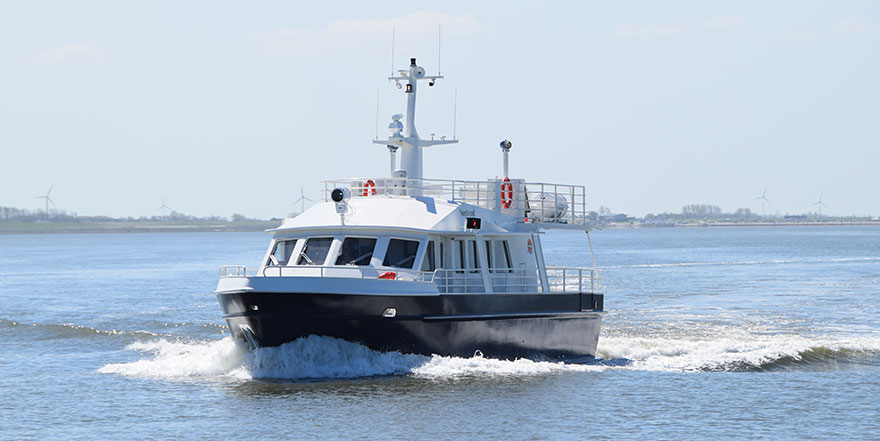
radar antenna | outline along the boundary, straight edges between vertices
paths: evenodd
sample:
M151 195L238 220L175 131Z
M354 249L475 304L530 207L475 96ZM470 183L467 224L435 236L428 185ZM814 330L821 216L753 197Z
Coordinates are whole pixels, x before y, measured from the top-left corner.
M391 132L386 140L374 140L373 143L389 146L394 146L401 149L400 168L406 171L406 177L412 181L407 186L407 193L412 196L422 196L421 185L418 181L423 179L423 171L422 148L431 146L457 143L457 140L437 139L424 140L419 137L415 125L415 109L418 81L427 79L429 87L434 85L438 80L444 78L440 75L426 75L425 69L416 63L416 58L411 58L408 69L398 70L398 74L388 77L388 81L394 81L398 89L404 88L401 83L405 84L405 92L407 99L407 109L403 126L401 131L399 125L400 117L394 118L389 128Z

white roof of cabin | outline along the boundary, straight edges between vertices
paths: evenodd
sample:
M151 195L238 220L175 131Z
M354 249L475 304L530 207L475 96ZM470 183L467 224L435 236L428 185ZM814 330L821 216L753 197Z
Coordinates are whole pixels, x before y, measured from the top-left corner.
M503 219L497 213L467 204L455 203L430 197L384 196L371 197L354 198L348 199L348 209L345 215L345 227L370 227L380 229L405 229L439 231L464 231L466 217L478 217L482 219L482 232L508 232L494 223L500 221L508 221L512 219ZM282 225L273 231L282 231L296 229L308 229L326 227L341 228L340 216L336 211L334 202L319 202L295 218L286 218Z

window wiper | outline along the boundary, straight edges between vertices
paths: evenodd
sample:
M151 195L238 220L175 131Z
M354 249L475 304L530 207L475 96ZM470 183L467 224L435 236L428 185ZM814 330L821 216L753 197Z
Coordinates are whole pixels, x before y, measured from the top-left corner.
M358 262L368 257L372 256L373 252L369 252L347 263L350 265L353 265L351 264L357 265Z
M300 254L302 258L306 260L308 265L314 265L314 263L306 254L304 249Z
M414 259L415 255L411 255L399 261L393 265L392 266L396 267L400 267L401 265Z

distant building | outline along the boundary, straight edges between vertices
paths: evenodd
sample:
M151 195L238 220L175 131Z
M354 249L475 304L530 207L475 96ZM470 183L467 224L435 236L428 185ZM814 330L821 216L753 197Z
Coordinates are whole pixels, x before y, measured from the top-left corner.
M790 222L802 222L807 220L807 215L785 215L783 220Z
M625 214L601 214L597 217L600 223L619 222L625 222L630 218Z

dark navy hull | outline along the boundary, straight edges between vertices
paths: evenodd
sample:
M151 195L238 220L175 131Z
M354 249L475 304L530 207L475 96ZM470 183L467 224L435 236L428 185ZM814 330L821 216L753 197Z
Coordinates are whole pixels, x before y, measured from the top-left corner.
M472 357L477 350L487 357L507 359L521 358L544 359L562 359L595 355L603 312L603 296L599 294L479 294L424 296L396 296L290 293L233 292L217 294L227 323L234 337L248 341L254 346L275 346L310 335L328 336L359 343L378 351L396 351L415 354ZM395 317L382 316L388 308L395 308Z

